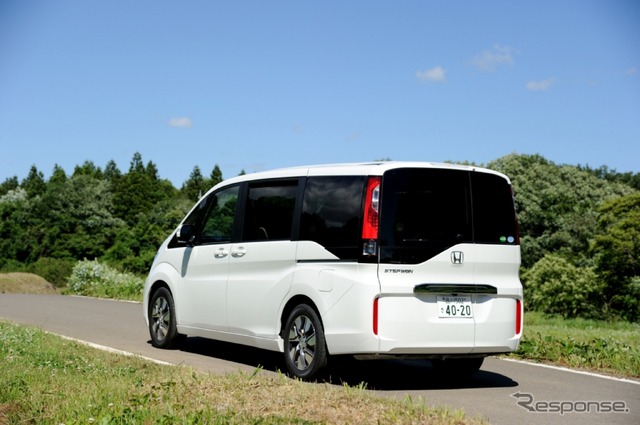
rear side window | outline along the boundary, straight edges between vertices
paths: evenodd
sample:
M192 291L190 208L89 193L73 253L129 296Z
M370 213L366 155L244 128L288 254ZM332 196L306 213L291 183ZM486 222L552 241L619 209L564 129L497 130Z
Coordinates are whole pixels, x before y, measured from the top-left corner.
M453 170L433 169L400 169L388 171L383 175L380 220L380 262L387 263L414 264L423 262L454 245L473 241L472 226L471 193L468 173Z
M242 241L291 240L293 218L296 200L297 181L264 182L251 184L248 191L242 235Z
M365 176L319 176L307 178L303 201L299 239L315 241L342 260L356 260L359 254L360 232Z

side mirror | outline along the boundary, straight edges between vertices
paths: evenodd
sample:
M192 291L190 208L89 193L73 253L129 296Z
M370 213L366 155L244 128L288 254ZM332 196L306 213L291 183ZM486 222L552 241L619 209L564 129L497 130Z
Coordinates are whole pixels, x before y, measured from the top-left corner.
M193 225L189 224L183 224L178 230L176 234L178 242L187 244L188 245L192 245L195 238Z

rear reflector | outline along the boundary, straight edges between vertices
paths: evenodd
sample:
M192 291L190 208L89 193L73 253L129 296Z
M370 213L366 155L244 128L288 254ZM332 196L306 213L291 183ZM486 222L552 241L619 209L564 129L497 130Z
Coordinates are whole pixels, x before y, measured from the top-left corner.
M518 335L521 333L522 329L522 301L520 300L516 300L516 317L515 330L515 334Z
M375 298L374 300L373 307L373 331L374 335L378 335L378 308L379 298Z

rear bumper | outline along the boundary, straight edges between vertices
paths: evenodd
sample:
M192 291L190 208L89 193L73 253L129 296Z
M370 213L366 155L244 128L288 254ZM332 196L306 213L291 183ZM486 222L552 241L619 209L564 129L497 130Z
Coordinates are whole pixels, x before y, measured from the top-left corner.
M380 297L378 301L378 335L374 334L373 299L369 308L351 309L351 317L367 318L358 321L350 320L351 328L333 328L331 318L327 316L326 336L330 354L355 354L379 356L410 356L426 358L440 358L454 356L463 356L474 357L508 353L517 350L522 334L522 329L516 334L516 300L520 298L516 296L482 295L472 295L473 307L473 318L438 318L436 295L421 295L407 294Z

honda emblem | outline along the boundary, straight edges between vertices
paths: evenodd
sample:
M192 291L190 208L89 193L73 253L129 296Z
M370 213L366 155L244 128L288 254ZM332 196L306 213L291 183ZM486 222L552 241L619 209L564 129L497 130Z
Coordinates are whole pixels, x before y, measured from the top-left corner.
M451 254L451 262L454 264L462 264L464 261L464 256L463 252L459 251L452 251Z

